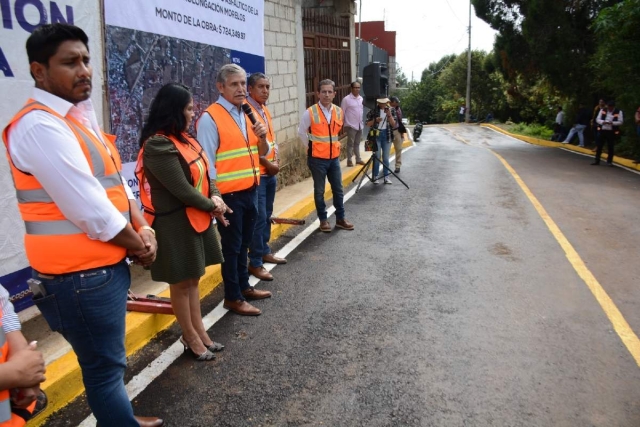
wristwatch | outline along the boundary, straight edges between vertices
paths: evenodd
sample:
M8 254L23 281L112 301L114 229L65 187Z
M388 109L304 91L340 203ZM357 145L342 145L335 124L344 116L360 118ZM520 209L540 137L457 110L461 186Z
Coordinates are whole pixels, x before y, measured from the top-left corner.
M139 227L138 232L141 230L146 230L150 231L155 237L156 233L155 230L151 227L147 225L142 225L144 226Z

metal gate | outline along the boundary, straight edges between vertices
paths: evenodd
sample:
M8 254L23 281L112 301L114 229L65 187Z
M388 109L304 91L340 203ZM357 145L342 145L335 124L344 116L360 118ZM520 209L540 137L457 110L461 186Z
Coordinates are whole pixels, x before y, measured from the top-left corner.
M337 16L318 9L303 8L304 65L305 75L306 107L313 105L316 101L317 84L324 79L332 79L336 84L336 96L333 103L339 104L343 97L350 92L349 86L351 82L350 27L350 18Z

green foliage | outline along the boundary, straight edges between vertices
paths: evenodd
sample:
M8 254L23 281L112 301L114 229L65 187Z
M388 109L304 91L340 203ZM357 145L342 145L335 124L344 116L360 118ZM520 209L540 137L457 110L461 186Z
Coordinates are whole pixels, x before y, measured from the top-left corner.
M527 136L534 137L539 139L550 140L554 131L545 126L540 124L530 124L520 123L512 126L507 129L513 133Z
M591 61L591 69L594 76L594 87L612 95L616 99L618 107L622 109L625 116L625 124L624 129L627 134L635 134L633 127L633 115L640 103L640 0L626 0L600 12L593 25L598 42L598 48Z
M472 0L477 16L489 23L499 34L496 39L495 48L500 58L500 67L506 80L513 83L518 79L527 84L534 84L542 77L564 97L583 99L591 88L592 77L589 72L589 61L596 49L596 38L593 33L592 25L593 21L600 11L621 1L615 0Z

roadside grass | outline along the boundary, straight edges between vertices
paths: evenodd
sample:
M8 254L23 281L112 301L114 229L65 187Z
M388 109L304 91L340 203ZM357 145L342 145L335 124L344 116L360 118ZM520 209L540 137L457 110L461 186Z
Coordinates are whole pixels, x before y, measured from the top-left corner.
M532 137L549 141L554 131L543 125L537 124L513 123L509 122L505 123L500 123L494 122L494 124L511 133ZM623 134L615 147L615 155L632 160L636 159L636 151L640 156L640 142L635 135L631 135L627 132L623 132ZM590 135L588 130L585 130L586 145L591 144L595 146ZM574 137L572 142L577 144L577 137ZM603 152L607 151L605 146Z

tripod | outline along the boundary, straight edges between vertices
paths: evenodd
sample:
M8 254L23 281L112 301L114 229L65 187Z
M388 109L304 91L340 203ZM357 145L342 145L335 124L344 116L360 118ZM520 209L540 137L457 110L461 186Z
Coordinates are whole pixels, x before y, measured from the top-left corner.
M374 151L369 159L356 175L351 182L355 182L359 175L362 174L355 191L357 193L359 190L365 177L369 178L370 182L374 182L377 178L369 175L367 171L370 166L373 168L373 162L375 158L383 168L383 173L385 169L396 178L409 190L409 186L378 158L376 156Z

